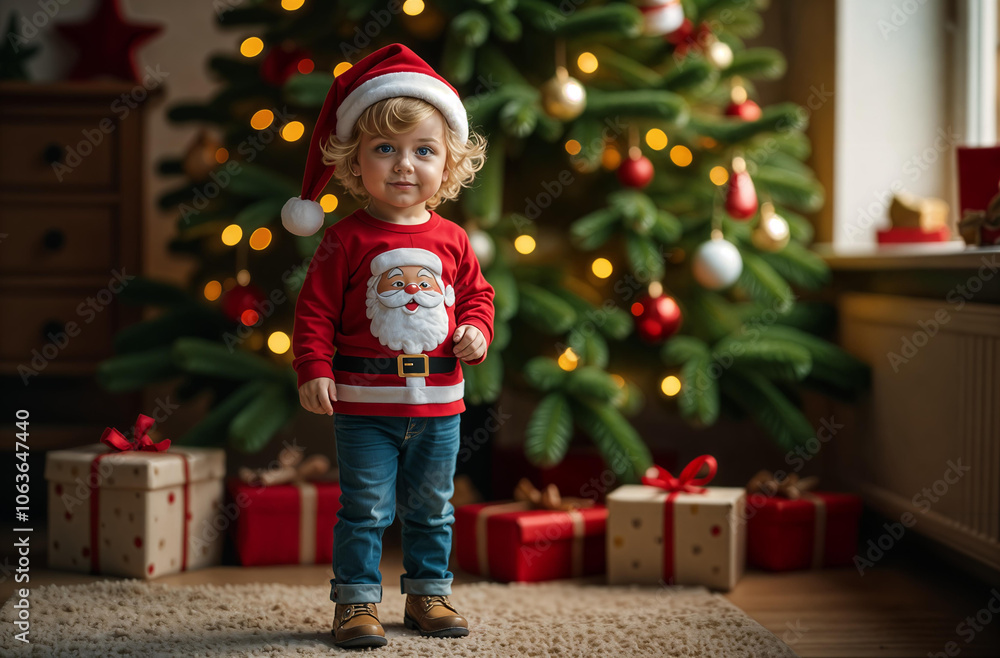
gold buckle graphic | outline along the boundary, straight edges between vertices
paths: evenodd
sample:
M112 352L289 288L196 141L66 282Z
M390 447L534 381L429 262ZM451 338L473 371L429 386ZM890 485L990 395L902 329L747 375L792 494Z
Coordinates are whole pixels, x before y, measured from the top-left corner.
M429 376L429 357L425 354L400 354L397 357L398 376L403 377L424 377ZM423 362L422 371L415 372L411 371L404 371L405 368L417 367L420 360Z

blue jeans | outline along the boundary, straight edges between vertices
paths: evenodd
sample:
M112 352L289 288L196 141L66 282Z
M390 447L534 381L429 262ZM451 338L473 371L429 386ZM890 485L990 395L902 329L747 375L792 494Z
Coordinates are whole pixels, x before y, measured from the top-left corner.
M331 600L341 603L381 602L382 593L380 565L382 535L398 513L402 523L403 574L400 585L402 593L429 595L450 595L453 574L448 570L455 510L450 502L460 439L460 415L437 417L400 417L335 414L336 450L339 468L342 504L334 530L333 572Z

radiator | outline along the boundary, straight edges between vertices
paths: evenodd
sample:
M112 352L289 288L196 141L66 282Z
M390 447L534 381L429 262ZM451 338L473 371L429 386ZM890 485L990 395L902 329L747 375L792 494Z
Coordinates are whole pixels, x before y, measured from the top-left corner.
M906 527L952 548L996 570L1000 570L1000 306L968 303L956 293L941 301L871 294L845 294L840 301L842 346L873 367L873 386L870 399L851 412L850 426L837 450L841 465L849 465L845 476L869 505L894 521L914 521Z

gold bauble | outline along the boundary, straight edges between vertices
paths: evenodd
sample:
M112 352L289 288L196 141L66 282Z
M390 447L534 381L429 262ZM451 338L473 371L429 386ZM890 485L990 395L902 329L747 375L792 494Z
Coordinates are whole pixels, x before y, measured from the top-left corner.
M785 247L790 239L790 230L787 221L782 217L774 212L772 204L766 203L762 205L759 222L751 234L751 239L754 246L763 251L776 252Z
M562 121L569 121L579 116L586 107L586 93L582 84L577 80L569 76L567 70L558 66L556 75L541 86L543 108L548 115Z
M222 147L222 143L213 135L205 130L201 130L185 154L182 166L184 173L192 180L198 182L207 180L211 172L219 164L216 158L217 150Z

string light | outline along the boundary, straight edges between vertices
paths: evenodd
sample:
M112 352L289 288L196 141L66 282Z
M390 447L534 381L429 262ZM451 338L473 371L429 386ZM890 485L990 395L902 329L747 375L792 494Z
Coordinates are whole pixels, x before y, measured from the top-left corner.
M684 167L692 163L693 157L690 149L682 145L676 145L671 149L670 154L671 160L678 166Z
M241 269L237 274L237 281L241 286L245 286L249 284L251 277L250 272L246 269Z
M333 194L329 193L324 195L320 198L319 202L324 212L328 213L333 211L337 208L339 201L337 197Z
M227 149L223 147L221 147L216 150L215 157L217 163L222 164L229 160L229 153Z
M242 237L242 229L239 225L231 224L223 230L221 238L223 243L228 246L233 246L239 243Z
M214 280L207 283L204 288L204 296L209 301L214 301L220 297L222 290L222 285L218 280Z
M273 113L268 109L263 109L256 112L251 119L250 123L253 128L257 130L262 130L270 126L273 121Z
M312 59L304 58L298 62L297 67L298 72L302 74L307 74L311 73L315 69L315 65Z
M558 366L564 370L569 371L575 370L579 363L579 358L571 348L567 348L560 356L558 359Z
M240 51L242 55L248 58L251 58L256 56L262 52L264 45L262 40L257 37L249 37L242 42L240 46Z
M281 4L282 8L288 11L294 11L302 7L304 3L304 0L282 0Z
M260 227L252 233L249 239L249 244L252 250L260 251L268 247L272 239L271 231L265 227Z
M602 257L594 260L592 264L592 272L599 278L604 279L609 277L613 271L612 263L607 259Z
M667 397L672 397L678 394L682 387L680 379L673 375L671 375L664 378L661 382L661 390Z
M228 291L232 289L237 285L234 277L227 277L223 282L223 290Z
M658 151L664 149L668 143L668 138L664 131L657 128L653 128L646 133L645 139L648 146L653 149Z
M577 62L578 67L582 72L590 74L596 71L599 65L597 58L593 53L585 52L579 55Z
M576 139L570 139L565 144L565 149L569 155L574 155L578 154L581 150L581 145Z
M726 168L722 166L715 166L710 171L709 175L711 182L717 186L721 186L728 182L729 174Z
M602 166L609 171L617 169L621 162L622 157L619 151L614 146L608 146L602 153Z
M404 13L410 16L415 16L420 14L424 9L424 2L421 0L406 0L403 4L403 9Z
M528 235L520 235L515 239L514 244L516 250L522 254L528 254L534 251L536 244L535 239Z
M290 347L290 340L287 334L281 331L276 331L271 333L267 342L269 349L276 354L284 354Z
M351 68L352 66L351 62L344 61L336 65L333 71L335 78Z
M610 376L615 383L619 388L624 388L626 383L624 378L617 374L610 374Z
M289 142L294 142L301 138L304 133L304 126L302 122L296 121L291 121L281 128L281 134L282 138Z
M259 316L257 312L251 309L246 309L241 313L240 317L240 321L246 326L252 326L256 324L259 320Z

